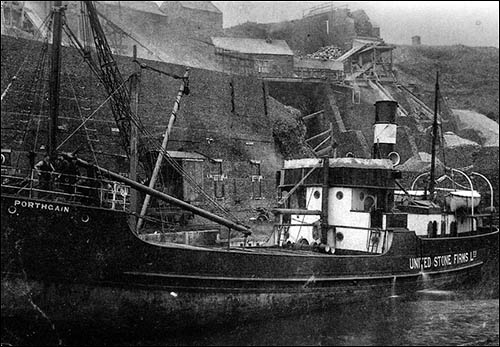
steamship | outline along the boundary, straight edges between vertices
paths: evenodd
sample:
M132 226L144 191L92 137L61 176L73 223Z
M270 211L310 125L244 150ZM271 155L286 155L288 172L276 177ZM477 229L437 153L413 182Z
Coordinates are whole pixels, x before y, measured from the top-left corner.
M231 231L240 231L244 240L253 232L249 227L187 203L145 184L92 163L72 153L59 153L53 136L49 141L49 156L60 156L95 175L78 175L73 181L79 189L68 193L52 185L42 189L35 169L2 165L1 206L2 291L2 318L32 317L41 312L53 322L91 321L111 323L120 326L149 322L164 327L250 319L268 313L273 314L325 308L330 304L340 304L414 293L427 287L442 288L456 286L480 275L480 269L498 245L498 229L492 222L493 205L481 211L476 184L480 179L490 183L482 174L450 169L437 178L435 167L415 178L409 190L402 185L395 146L396 132L395 116L398 105L393 101L378 101L375 106L373 157L369 159L346 157L305 158L285 161L278 175L280 198L272 212L275 216L274 227L266 242L254 247L230 242ZM169 237L149 239L137 230L136 221L147 218L129 213L131 191L136 191L181 208L220 224L228 230L226 239L219 233L211 244L174 243ZM435 112L434 131L439 126ZM50 88L57 93L57 82ZM49 135L58 130L56 124Z

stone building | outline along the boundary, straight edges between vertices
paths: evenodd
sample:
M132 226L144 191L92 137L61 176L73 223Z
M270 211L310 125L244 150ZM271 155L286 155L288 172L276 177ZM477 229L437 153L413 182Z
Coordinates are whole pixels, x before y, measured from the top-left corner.
M215 53L222 65L225 72L240 74L266 76L288 76L292 74L294 64L293 53L284 40L240 38L222 37L213 37L212 41L215 48Z
M200 30L207 29L218 30L222 30L223 13L209 1L164 1L160 7L160 9L164 14L170 18L176 17L175 18L186 23L186 25L193 25L195 29Z
M169 158L189 174L184 176L174 171L171 163L165 161L160 174L168 193L178 198L204 208L213 209L196 187L202 187L206 194L240 218L246 219L253 214L253 208L260 206L268 207L275 199L275 175L283 158L274 139L273 126L276 118L283 119L282 124L292 117L288 108L270 98L261 80L252 76L232 76L219 72L193 68L190 72L190 94L183 97L168 143ZM104 88L97 78L88 70L79 53L71 47L63 47L61 87L64 92L61 102L59 142L67 138L83 122L81 117L99 109L88 122L63 145L61 151L71 151L81 146L78 155L83 158L92 158L94 153L98 164L125 175L128 171L128 162L120 143L120 134L113 119ZM48 117L36 115L38 99L33 100L29 84L14 83L2 102L2 154L5 159L27 166L28 151L33 150L39 161L45 151ZM148 132L140 137L160 143L180 84L177 80L146 70L141 75L138 113ZM11 63L2 65L2 90L6 89L11 77L15 74L25 57L35 62L42 47L41 43L2 35L2 60ZM186 67L141 58L141 62L159 69L182 75ZM137 67L130 57L114 55L123 77L129 76ZM18 81L31 78L35 74L36 64L26 64ZM150 153L154 161L157 154L152 146ZM88 149L91 143L93 150Z
M372 24L369 18L363 10L358 10L352 11L345 6L337 6L331 3L327 3L311 8L305 11L302 18L287 22L273 23L267 25L269 34L276 38L286 39L289 45L294 52L299 52L302 54L307 54L315 52L322 47L329 46L336 46L347 52L352 47L352 40L360 36L365 37L380 38L380 29Z
M393 63L392 50L396 47L386 44L382 39L368 38L357 38L352 42L353 48L337 59L344 64L344 71L350 81L362 77L372 78L377 80L384 79L393 80Z

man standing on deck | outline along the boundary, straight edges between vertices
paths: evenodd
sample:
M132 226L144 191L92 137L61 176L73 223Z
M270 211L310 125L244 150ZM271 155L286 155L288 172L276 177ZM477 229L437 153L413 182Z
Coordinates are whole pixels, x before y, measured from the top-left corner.
M75 184L77 180L77 176L80 175L76 164L76 160L72 158L68 160L63 158L63 164L60 170L61 174L60 179L61 185L65 193L70 195L75 194Z
M34 167L37 173L39 178L39 182L38 189L43 190L51 190L52 174L55 170L50 157L47 153L44 158L44 159L37 163Z

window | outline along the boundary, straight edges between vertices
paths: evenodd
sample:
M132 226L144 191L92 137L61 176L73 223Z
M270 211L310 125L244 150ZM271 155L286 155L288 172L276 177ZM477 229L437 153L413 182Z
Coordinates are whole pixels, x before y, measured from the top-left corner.
M360 104L360 91L357 91L353 90L352 95L352 103L355 104Z
M262 178L263 178L261 174L261 162L256 160L252 160L251 162L252 170L251 180L252 184L252 199L261 199L263 198L262 193Z
M223 199L225 196L225 185L224 181L227 177L223 174L222 163L222 159L213 159L211 166L211 173L209 177L213 179L214 185L213 183L214 194L215 199Z
M270 61L262 60L255 60L255 66L258 73L270 73L271 69L270 70L271 64L271 62Z

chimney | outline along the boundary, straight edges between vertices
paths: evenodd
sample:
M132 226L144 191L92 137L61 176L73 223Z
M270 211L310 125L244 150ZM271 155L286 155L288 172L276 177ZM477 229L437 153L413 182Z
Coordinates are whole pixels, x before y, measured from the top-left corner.
M389 158L394 151L394 149L396 142L397 127L396 120L396 113L398 105L396 101L385 100L375 102L376 115L375 113L374 136L373 155L373 159L384 159Z

